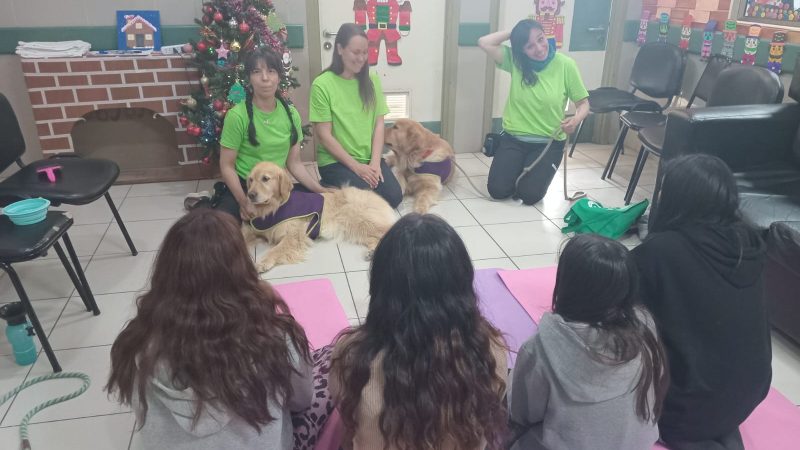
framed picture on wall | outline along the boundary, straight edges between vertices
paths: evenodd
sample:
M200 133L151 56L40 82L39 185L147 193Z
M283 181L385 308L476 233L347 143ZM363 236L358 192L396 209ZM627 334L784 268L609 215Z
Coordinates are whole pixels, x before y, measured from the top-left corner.
M117 12L118 50L125 51L140 51L159 50L161 47L161 40L160 17L159 11L151 10L126 10Z

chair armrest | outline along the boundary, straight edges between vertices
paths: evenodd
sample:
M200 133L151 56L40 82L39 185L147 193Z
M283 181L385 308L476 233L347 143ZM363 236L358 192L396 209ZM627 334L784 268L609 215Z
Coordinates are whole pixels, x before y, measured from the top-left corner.
M796 158L793 154L793 145L800 126L800 104L794 103L780 104L731 106L713 107L671 111L668 116L662 157L666 160L688 153L704 153L716 155L725 161L735 171L778 161L791 161Z

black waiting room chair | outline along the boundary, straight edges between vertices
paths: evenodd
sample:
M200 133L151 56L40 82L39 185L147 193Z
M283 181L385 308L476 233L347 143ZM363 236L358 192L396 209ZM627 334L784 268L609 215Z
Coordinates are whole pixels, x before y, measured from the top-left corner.
M12 264L28 261L44 255L50 248L54 248L88 311L96 315L100 314L99 310L67 232L73 222L70 213L59 211L49 211L44 221L35 224L21 226L15 225L4 215L0 216L0 268L7 273L13 285L54 372L60 372L61 368L47 338L47 334L40 323L20 278L12 266ZM69 260L58 242L59 238L63 241L69 255Z
M630 91L623 90L612 87L603 87L589 91L590 112L594 114L629 111L642 111L659 113L670 106L675 96L679 94L686 62L686 54L676 46L665 43L656 42L646 44L641 47L634 61L629 82L631 87ZM615 153L620 151L629 127L622 125L616 141L609 162ZM584 122L581 122L577 130L569 154L571 158L581 133ZM637 91L642 93L653 99L664 99L666 104L662 105L655 101L636 96ZM604 178L609 165L607 164Z
M108 191L119 175L119 167L114 161L99 159L86 159L78 157L60 156L38 161L26 165L20 160L25 151L25 142L15 113L6 97L0 93L0 173L15 163L21 168L0 183L0 197L19 199L41 197L48 199L54 207L62 204L81 205L93 202L104 196L133 256L138 253ZM39 169L55 165L62 166L53 183L41 174L36 171Z

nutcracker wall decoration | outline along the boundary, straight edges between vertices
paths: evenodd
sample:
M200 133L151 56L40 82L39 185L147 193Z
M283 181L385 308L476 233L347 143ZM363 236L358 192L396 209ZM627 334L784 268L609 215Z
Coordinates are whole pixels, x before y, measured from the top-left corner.
M693 16L690 14L685 16L682 23L681 36L679 43L679 48L685 51L688 51L692 32L691 25L693 21Z
M717 22L716 20L710 20L706 25L704 29L703 38L703 42L700 55L702 61L706 61L710 58L711 54L713 41L714 37L714 33L716 28Z
M746 65L754 65L759 42L759 36L761 32L761 27L755 25L750 27L745 42L744 52L741 59L741 64Z
M782 60L786 38L786 32L782 31L776 31L773 36L770 46L767 68L777 74L780 74L782 67Z
M667 41L669 29L669 14L663 11L660 16L659 27L659 36L658 41L661 42L666 43Z
M402 60L398 52L398 41L410 32L411 4L409 0L355 0L353 8L355 16L355 23L363 27L367 35L368 43L368 63L372 66L377 65L379 57L381 40L385 42L387 64L394 66L402 65Z
M566 0L534 0L535 14L532 18L541 24L544 30L544 33L548 40L554 41L556 48L562 48L563 43L564 25L564 17L561 13L561 9Z
M647 37L647 33L648 23L650 15L650 11L644 10L641 16L639 30L637 38L637 45L642 46L646 43Z
M725 26L723 32L723 46L721 52L722 55L732 61L734 57L734 46L737 38L737 34L736 21L732 20L725 21Z

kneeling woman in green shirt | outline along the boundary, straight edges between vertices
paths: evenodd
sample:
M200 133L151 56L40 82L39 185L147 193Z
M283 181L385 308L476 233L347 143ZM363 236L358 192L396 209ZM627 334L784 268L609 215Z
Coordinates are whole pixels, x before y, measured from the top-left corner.
M215 207L243 220L249 220L255 217L255 209L246 195L246 180L253 166L262 161L269 161L286 168L308 191L319 192L327 191L308 172L301 161L299 141L302 137L301 120L298 111L283 98L278 91L283 74L281 58L272 50L262 47L249 54L244 61L245 72L249 77L246 101L234 106L226 115L220 141L220 168L222 177L228 189Z
M314 126L314 133L319 138L317 149L319 171L324 185L339 186L346 184L363 189L373 190L380 195L394 208L402 201L402 192L398 182L382 157L384 142L384 115L389 113L378 75L370 72L367 63L368 41L362 28L349 22L339 28L335 41L335 47L331 65L312 82L310 98L310 119Z
M511 86L503 116L503 132L500 144L492 161L488 181L488 191L493 198L500 199L511 197L522 200L526 205L532 205L543 198L559 166L567 133L573 133L579 124L589 113L588 94L574 60L555 51L555 42L546 38L541 24L529 19L519 21L512 31L500 31L479 38L479 45L496 63L499 69L511 73ZM576 114L568 119L563 118L567 100L576 104ZM536 167L516 182L523 170L541 156ZM547 143L553 136L555 140L543 156ZM511 47L501 45L510 38Z

